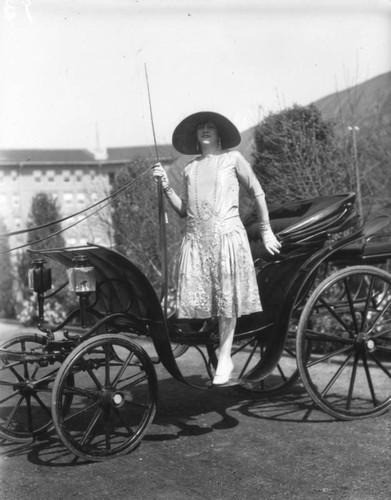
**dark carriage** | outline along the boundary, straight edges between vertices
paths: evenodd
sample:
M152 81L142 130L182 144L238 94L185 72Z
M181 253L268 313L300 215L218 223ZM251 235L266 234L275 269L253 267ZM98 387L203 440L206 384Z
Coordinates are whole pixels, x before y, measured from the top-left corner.
M152 422L156 409L158 384L155 367L158 362L177 380L204 390L225 390L211 387L210 381L217 363L218 335L215 322L184 321L167 315L153 287L140 270L124 256L110 249L96 245L41 251L30 274L31 284L38 294L40 313L39 334L20 334L0 345L1 368L0 435L6 439L20 441L32 439L53 426L64 445L77 456L92 460L102 460L127 453L139 444ZM260 257L255 263L264 311L238 319L233 348L236 382L240 388L266 394L283 390L300 376L306 389L316 404L331 415L341 419L363 418L384 412L391 403L391 275L379 267L365 263L364 244L386 225L384 218L357 228L353 194L343 194L288 204L271 212L272 224L282 243L282 253L274 258ZM42 258L56 260L68 269L71 284L79 298L79 306L61 325L47 326L43 321L43 305L49 285L49 275ZM371 251L371 263L391 257L391 245L383 242L380 250ZM202 357L203 373L188 373L188 358L195 355ZM349 251L362 260L347 268ZM329 274L323 272L331 262L343 266ZM249 238L256 244L256 235L249 228ZM256 253L262 255L262 248L256 248Z

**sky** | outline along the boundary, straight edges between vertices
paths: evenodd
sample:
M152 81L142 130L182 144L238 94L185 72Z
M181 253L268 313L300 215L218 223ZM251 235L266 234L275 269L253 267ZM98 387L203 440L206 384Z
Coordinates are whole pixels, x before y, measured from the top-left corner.
M253 126L266 115L294 104L306 105L325 96L352 86L391 70L391 0L0 0L0 149L19 148L71 148L118 147L153 144L151 114L158 144L169 144L174 127L188 114L203 110L220 112L228 117L243 131Z

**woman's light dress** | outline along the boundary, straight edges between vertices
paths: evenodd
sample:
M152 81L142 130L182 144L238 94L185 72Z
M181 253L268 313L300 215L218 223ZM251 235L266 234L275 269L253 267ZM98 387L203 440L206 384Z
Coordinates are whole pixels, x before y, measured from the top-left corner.
M265 195L250 165L238 151L228 151L197 158L187 165L183 174L182 200L187 205L187 220L186 231L181 247L179 262L177 301L177 317L183 318L238 317L262 310L252 257L246 232L239 216L239 181L253 197Z

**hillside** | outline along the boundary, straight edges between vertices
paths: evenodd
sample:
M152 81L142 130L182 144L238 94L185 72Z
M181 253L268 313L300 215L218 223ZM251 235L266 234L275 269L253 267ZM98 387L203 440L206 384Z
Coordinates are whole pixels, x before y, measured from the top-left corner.
M324 116L335 121L337 133L341 134L344 133L349 125L360 126L360 137L363 138L374 130L384 138L389 138L391 143L391 72L388 73L381 75L349 88L332 94L311 103L318 107ZM240 152L251 162L253 150L253 143L252 143L255 126L241 133L242 137L242 141L239 147Z
M313 103L321 110L325 117L334 119L336 123L343 126L356 125L360 127L360 130L366 130L371 129L374 125L388 128L391 124L391 72L375 77L360 84L342 91L327 96Z

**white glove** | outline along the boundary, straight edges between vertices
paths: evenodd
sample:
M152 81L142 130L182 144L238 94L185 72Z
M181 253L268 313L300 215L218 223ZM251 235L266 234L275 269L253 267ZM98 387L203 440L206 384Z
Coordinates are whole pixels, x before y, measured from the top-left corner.
M262 227L261 232L262 239L266 250L267 250L267 252L273 255L277 254L280 252L281 244L276 237L273 232L270 226L269 225L266 229Z
M169 188L170 184L167 174L165 170L162 166L161 163L157 163L152 167L153 169L153 174L152 174L155 181L158 182L159 178L161 180L163 189Z

